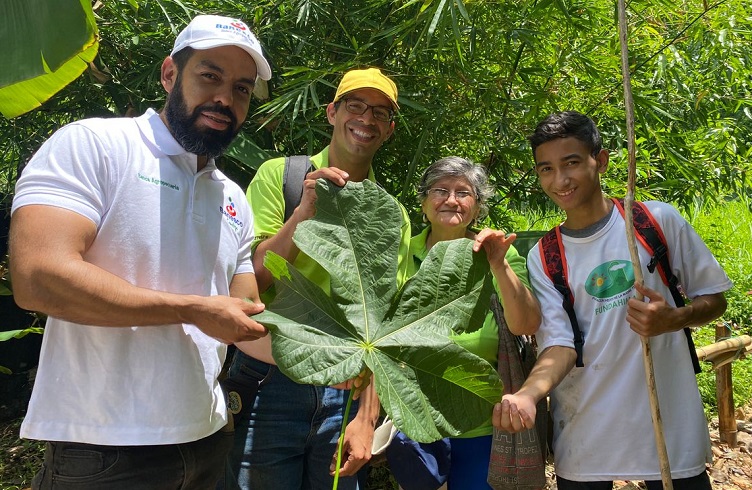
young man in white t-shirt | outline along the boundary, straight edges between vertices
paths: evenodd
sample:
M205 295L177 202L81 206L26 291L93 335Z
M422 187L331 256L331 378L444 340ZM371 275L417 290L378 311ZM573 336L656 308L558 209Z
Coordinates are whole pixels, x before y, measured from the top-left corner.
M32 483L33 488L122 489L212 489L223 471L223 462L232 440L232 431L221 430L228 422L223 395L217 380L229 343L258 339L268 332L249 316L262 311L252 263L253 215L242 190L216 168L215 159L237 134L246 117L256 78L269 80L271 73L258 42L244 22L226 17L198 15L177 37L172 53L162 62L161 82L169 96L160 114L150 109L138 118L87 119L70 124L56 132L33 157L18 180L12 209L10 260L15 300L24 308L48 314L37 377L20 436L48 441L43 466Z
M602 147L599 131L591 119L574 111L554 114L542 121L530 137L538 177L543 190L567 214L561 229L570 289L573 293L575 314L584 338L583 367L575 367L576 355L572 325L562 305L562 297L547 275L541 259L540 242L528 253L529 277L541 305L543 320L537 338L540 354L531 374L519 392L504 396L493 412L494 426L514 433L534 424L537 402L550 393L554 435L553 447L558 490L609 490L614 480L644 480L650 490L662 487L642 358L640 335L650 337L657 387L674 489L679 490L711 489L705 465L711 457L707 425L683 328L703 325L722 315L727 305L723 294L732 284L696 232L671 205L654 201L646 203L666 237L672 268L691 303L678 309L658 273L644 273L644 285L636 284L626 239L625 222L611 200L601 191L600 176L607 171L609 155ZM647 250L640 246L640 260L643 267L650 261ZM643 294L646 301L637 301L635 291Z

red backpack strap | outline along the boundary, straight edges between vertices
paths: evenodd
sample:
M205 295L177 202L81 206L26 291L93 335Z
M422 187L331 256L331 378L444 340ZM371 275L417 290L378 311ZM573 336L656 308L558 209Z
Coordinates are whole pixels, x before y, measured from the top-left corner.
M678 280L671 269L669 251L666 239L659 224L643 202L634 201L632 208L633 222L636 237L652 257L647 266L649 272L653 274L657 267L663 283L668 287L677 307L683 307L686 303L679 289ZM689 327L684 329L695 373L700 374L701 368ZM624 204L623 199L611 199L624 217Z
M566 259L559 226L545 234L539 241L539 251L542 263L547 275L557 290L562 296L562 306L569 317L574 336L575 351L577 355L576 367L584 367L582 352L584 340L574 310L574 296L569 285Z
M685 301L678 288L678 279L672 272L667 242L661 228L645 204L635 200L632 207L633 223L636 233L636 237L652 257L647 266L648 272L653 273L657 268L664 284L669 288L677 306L685 306ZM625 213L623 199L611 198L624 218Z

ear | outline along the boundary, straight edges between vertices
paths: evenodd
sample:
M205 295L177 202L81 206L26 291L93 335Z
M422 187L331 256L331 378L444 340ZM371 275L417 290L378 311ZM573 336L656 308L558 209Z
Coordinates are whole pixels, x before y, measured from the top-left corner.
M161 68L161 83L164 88L168 94L172 91L176 82L178 74L178 68L172 58L168 56L163 62Z
M428 201L428 199L423 199L423 201L421 203L421 211L423 214L427 214L426 212Z
M335 107L334 102L332 102L327 105L326 111L328 122L333 126L335 124L336 116L337 109Z
M395 127L395 122L393 121L391 121L389 128L384 139L384 141L387 141L392 135L394 131Z
M598 166L598 171L600 174L604 174L608 168L609 158L609 152L605 149L601 149L599 153L595 156Z

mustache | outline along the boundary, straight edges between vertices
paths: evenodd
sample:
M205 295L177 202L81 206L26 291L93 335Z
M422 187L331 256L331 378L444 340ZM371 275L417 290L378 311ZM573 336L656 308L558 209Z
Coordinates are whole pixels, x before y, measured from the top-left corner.
M202 112L206 111L210 112L214 112L220 114L229 118L231 122L231 127L234 128L237 126L237 119L228 107L224 106L220 104L204 104L206 105L197 106L194 110L192 116L192 122L196 121Z

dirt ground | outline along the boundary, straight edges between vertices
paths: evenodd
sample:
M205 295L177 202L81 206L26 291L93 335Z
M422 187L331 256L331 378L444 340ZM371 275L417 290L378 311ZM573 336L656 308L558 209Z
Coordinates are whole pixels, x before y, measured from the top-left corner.
M710 470L711 481L715 490L752 490L752 404L744 409L739 409L736 414L737 424L737 447L731 448L725 444L720 442L717 419L713 419L709 427L714 456L714 460Z

